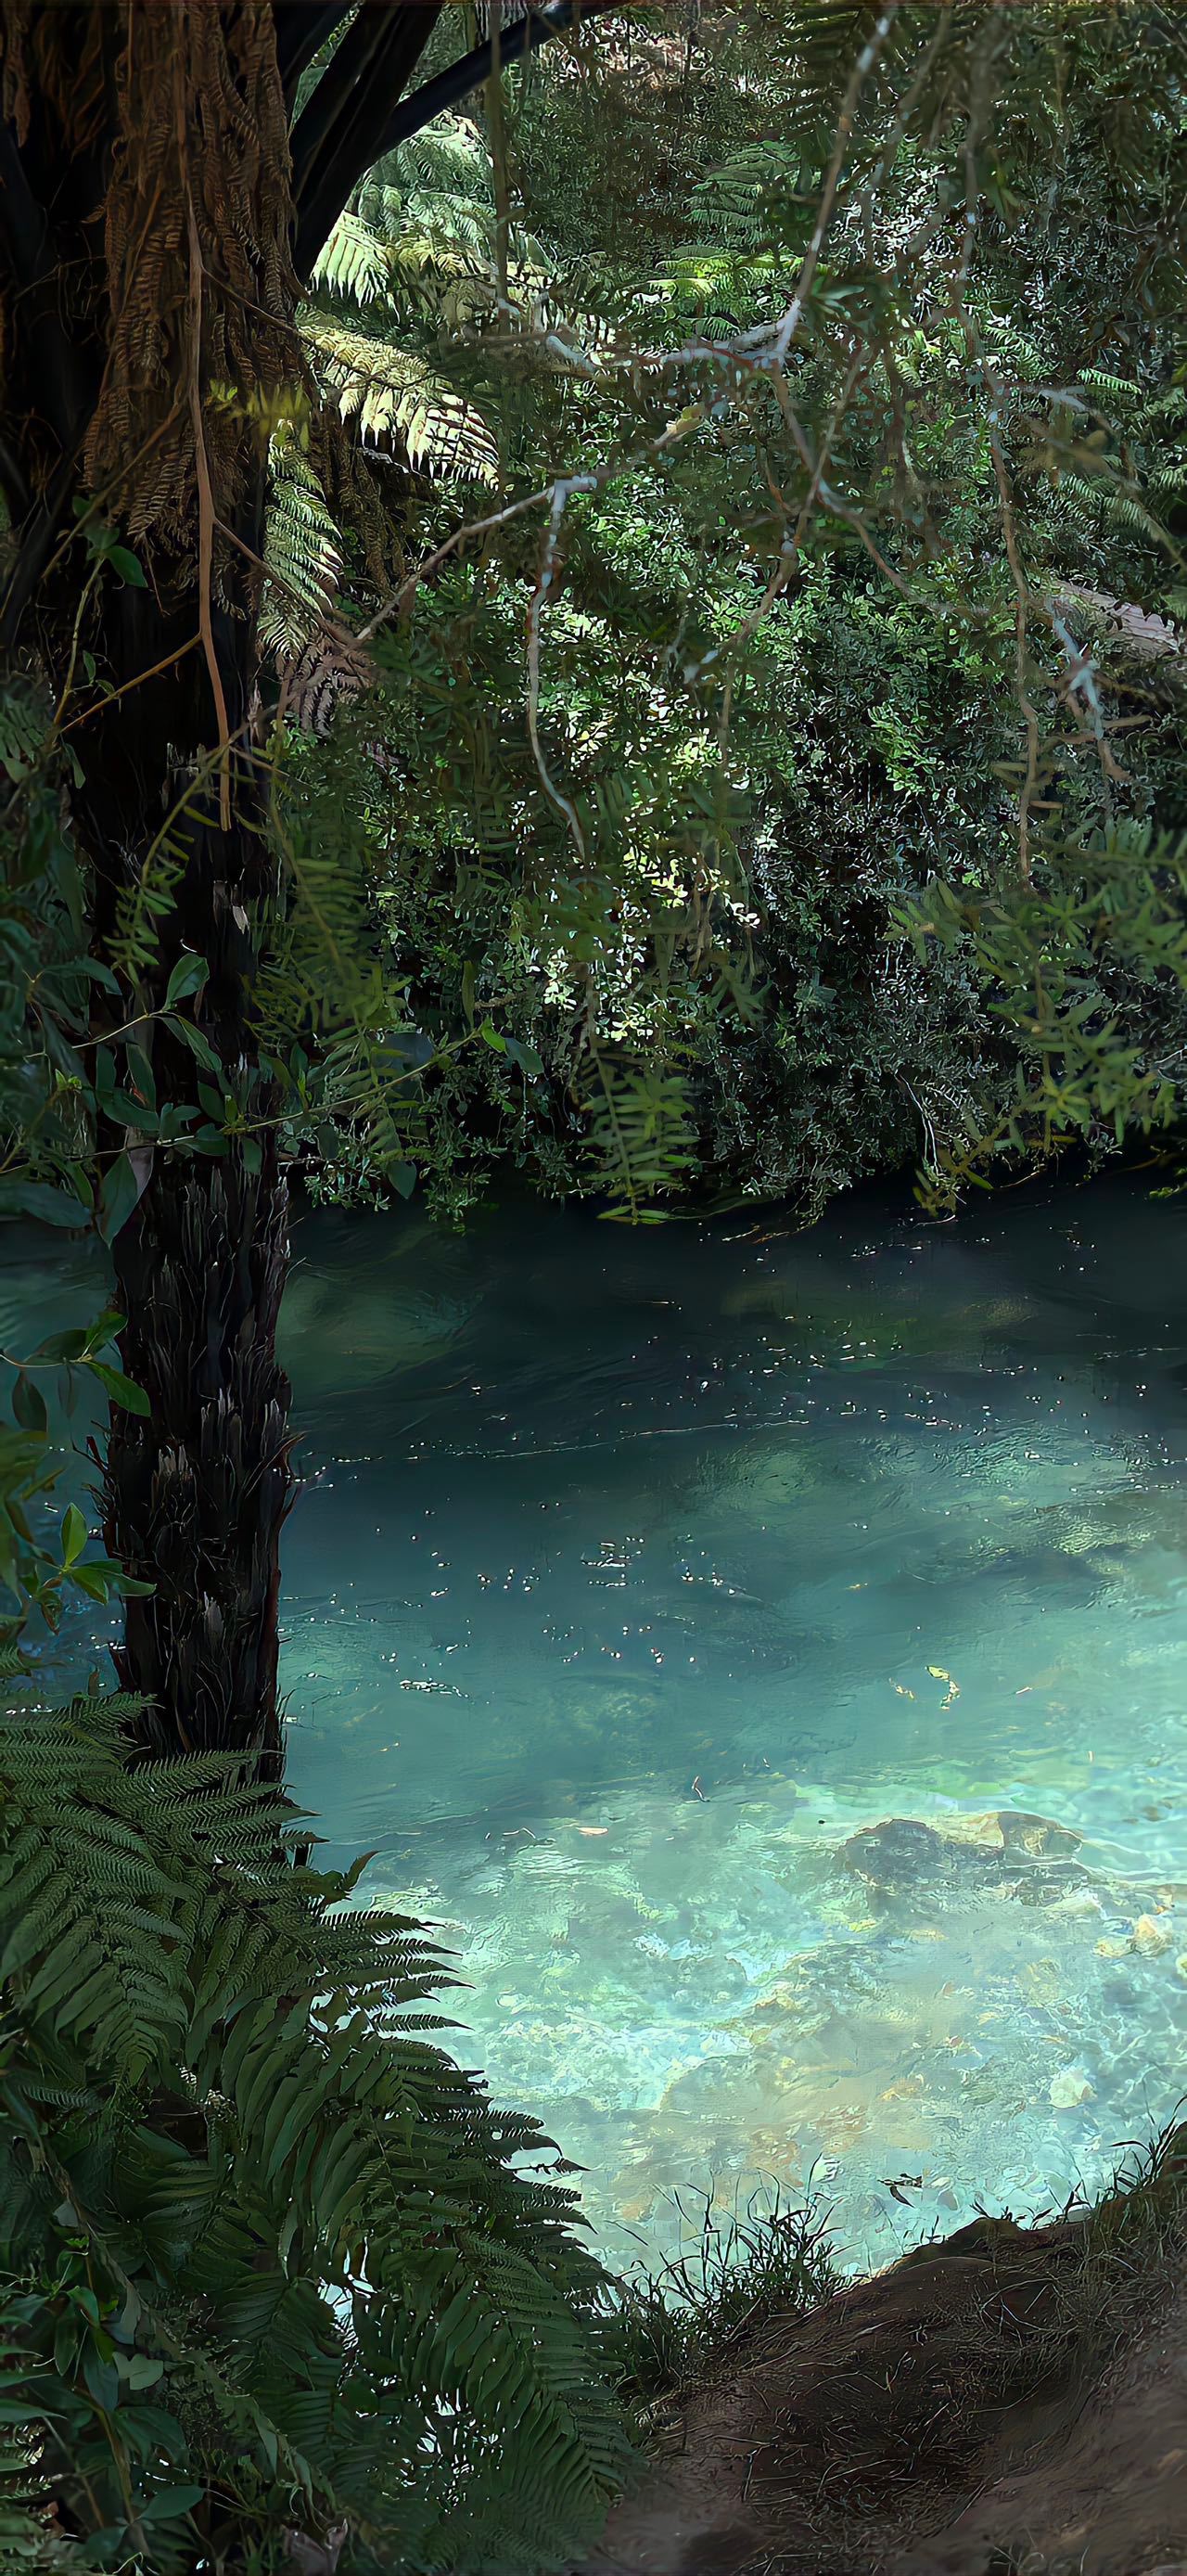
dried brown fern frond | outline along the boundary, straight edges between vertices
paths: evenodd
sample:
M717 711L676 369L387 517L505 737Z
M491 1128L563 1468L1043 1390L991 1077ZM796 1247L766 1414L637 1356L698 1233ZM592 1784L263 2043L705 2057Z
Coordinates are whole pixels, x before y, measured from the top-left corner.
M0 62L3 68L0 97L4 119L14 126L18 144L23 147L29 136L33 90L50 109L72 151L81 153L94 141L102 125L107 106L104 70L104 11L100 5L87 12L46 7L45 0L5 0L0 13Z
M325 621L291 660L281 658L278 665L285 713L303 732L323 736L329 732L340 708L356 700L370 684L373 677L368 652L344 627Z
M0 83L0 107L5 121L14 127L18 143L23 146L28 136L31 105L29 85L28 43L34 12L33 0L9 0L9 4L0 17L0 64L3 68Z
M182 548L192 546L200 486L217 521L230 524L263 460L268 407L304 376L292 317L298 287L289 250L291 205L276 175L289 169L284 99L277 64L271 11L250 4L231 9L202 5L202 0L121 0L122 32L116 78L118 129L105 208L105 239L110 317L107 367L83 456L91 487L105 487L133 537L154 531ZM242 397L210 404L214 386ZM110 45L112 11L101 11Z

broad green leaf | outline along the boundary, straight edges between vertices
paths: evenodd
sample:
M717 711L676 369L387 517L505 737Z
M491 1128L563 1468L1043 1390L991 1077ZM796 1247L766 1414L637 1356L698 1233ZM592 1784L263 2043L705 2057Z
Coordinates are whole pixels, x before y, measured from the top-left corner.
M117 544L105 549L106 559L124 583L132 587L147 588L146 576L136 556L125 546Z
M43 1183L6 1181L0 1184L0 1218L26 1216L55 1226L82 1229L88 1225L88 1214L76 1195Z
M183 1041L205 1069L217 1072L221 1070L219 1058L202 1032L191 1022L177 1015L169 1015L164 1023L173 1035Z
M147 1417L151 1411L150 1400L145 1391L119 1369L106 1362L92 1358L85 1363L113 1402L130 1412Z
M41 1391L25 1371L21 1369L16 1377L12 1398L12 1409L18 1425L42 1439L48 1431L48 1411Z
M139 2519L145 2523L161 2521L188 2513L203 2501L206 2491L202 2485L193 2484L158 2490L149 2501L139 2508Z
M165 1005L167 1010L173 1009L180 1001L197 993L208 979L209 967L205 957L190 951L183 951L176 961L170 973L166 990Z
M104 1241L110 1244L131 1215L142 1194L144 1183L137 1173L128 1152L119 1155L105 1173L101 1187L99 1229Z

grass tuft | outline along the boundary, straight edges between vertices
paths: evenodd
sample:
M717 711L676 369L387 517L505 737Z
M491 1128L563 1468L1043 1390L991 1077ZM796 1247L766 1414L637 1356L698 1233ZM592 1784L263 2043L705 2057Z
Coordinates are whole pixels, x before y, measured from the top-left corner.
M737 2360L750 2337L769 2321L801 2317L830 2297L842 2282L833 2253L829 2215L813 2201L804 2206L786 2205L776 2184L753 2191L745 2202L723 2208L711 2189L691 2195L699 2207L692 2218L682 2197L675 2198L687 2238L684 2248L655 2271L640 2269L619 2281L607 2331L610 2363L627 2404L644 2415L708 2379L723 2364Z

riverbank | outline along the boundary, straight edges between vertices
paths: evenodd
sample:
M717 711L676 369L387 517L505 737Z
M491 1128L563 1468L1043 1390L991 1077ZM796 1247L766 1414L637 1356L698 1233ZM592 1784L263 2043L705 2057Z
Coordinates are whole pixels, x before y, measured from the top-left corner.
M1180 2576L1187 2561L1187 2128L1166 2135L1139 2174L1087 2208L1034 2228L985 2217L797 2315L770 2307L741 2323L694 2386L674 2394L656 2419L657 2466L639 2492L617 2509L584 2576L1012 2576Z

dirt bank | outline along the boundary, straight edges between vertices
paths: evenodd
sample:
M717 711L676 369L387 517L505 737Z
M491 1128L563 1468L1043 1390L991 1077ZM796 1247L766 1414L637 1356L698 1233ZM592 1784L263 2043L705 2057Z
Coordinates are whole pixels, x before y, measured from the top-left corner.
M746 2332L711 2377L669 2410L664 2456L639 2494L619 2507L583 2576L808 2576L1154 2576L1187 2575L1187 2134L1179 2130L1135 2188L1112 2196L1087 2215L1031 2230L983 2219L789 2323L773 2316Z

